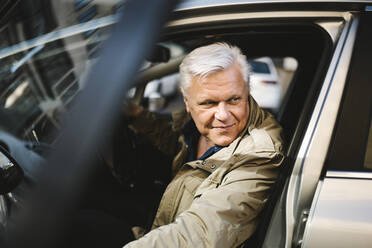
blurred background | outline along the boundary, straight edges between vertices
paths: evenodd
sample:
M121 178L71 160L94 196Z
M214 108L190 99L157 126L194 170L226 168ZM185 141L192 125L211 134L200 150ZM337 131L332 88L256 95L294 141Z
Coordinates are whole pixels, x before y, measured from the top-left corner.
M84 86L85 78L92 65L96 62L102 42L110 35L110 28L117 20L120 9L125 7L125 1L105 0L29 0L19 1L1 0L0 4L1 8L0 31L0 118L4 120L1 124L1 128L22 139L48 143L53 143L58 132L61 114L69 108L78 94ZM184 57L193 47L200 45L196 41L190 44L179 41L159 42L160 54L148 58L140 72L150 74L143 83L144 87L143 97L137 102L150 110L168 113L184 106L178 87L179 78L178 73L174 72L158 77L153 68L169 64L175 59ZM251 69L251 93L261 107L276 112L297 68L297 61L291 57L281 58L272 58L268 57L250 58L247 50L247 55ZM135 97L136 88L129 92L129 97Z

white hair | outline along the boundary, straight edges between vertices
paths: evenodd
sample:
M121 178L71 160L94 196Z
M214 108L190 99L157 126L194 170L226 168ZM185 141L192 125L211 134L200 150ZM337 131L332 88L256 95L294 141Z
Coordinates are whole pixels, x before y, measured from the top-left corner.
M180 66L180 88L184 96L186 96L186 91L191 84L192 77L198 76L202 79L213 73L226 69L236 63L239 65L241 73L243 78L246 83L248 91L250 88L250 84L249 79L250 69L245 55L243 55L241 51L238 47L229 45L229 44L223 42L220 42L209 45L200 47L194 50L186 56Z

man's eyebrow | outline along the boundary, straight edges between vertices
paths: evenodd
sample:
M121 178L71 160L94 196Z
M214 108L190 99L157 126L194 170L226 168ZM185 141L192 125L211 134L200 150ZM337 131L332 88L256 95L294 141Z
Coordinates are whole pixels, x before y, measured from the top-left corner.
M230 99L240 97L239 95L236 94L232 95L232 96L227 99Z
M229 100L231 100L235 98L242 98L242 96L238 95L234 95L230 97L226 100L228 101Z
M242 98L242 96L237 94L235 94L231 96L224 100L222 101L229 101L235 98Z
M215 100L213 100L209 98L204 98L206 99L200 99L196 101L198 105L199 104L210 102L218 102Z
M212 102L227 101L231 100L235 98L242 98L242 96L237 94L235 94L231 96L230 97L225 99L226 100L217 100L209 98L205 98L201 97L201 98L196 100L196 103L201 104L199 103Z

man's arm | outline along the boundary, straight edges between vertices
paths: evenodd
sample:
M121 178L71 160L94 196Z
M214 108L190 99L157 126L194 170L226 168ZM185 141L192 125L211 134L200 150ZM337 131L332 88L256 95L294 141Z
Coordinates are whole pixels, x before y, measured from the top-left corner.
M172 119L166 117L159 114L148 111L138 106L131 103L132 104L127 104L124 111L126 115L132 117L132 120L130 126L135 132L143 134L147 138L151 141L154 146L164 153L173 157L176 153L178 148L178 139L180 134L172 129Z
M283 160L283 155L278 153L270 155L271 159L263 164L254 163L249 162L230 172L226 175L221 185L216 185L207 190L195 198L189 209L179 215L173 223L158 228L153 230L139 240L130 243L124 248L142 247L236 247L246 240L255 230L258 223L258 215L262 209L268 197L270 187L274 183L277 171L276 169Z

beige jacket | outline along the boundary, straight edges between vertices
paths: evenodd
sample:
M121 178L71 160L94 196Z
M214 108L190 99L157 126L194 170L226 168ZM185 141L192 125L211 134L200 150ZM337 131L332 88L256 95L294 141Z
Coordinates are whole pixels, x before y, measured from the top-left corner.
M147 134L159 149L174 156L173 169L175 176L167 188L160 203L151 231L141 238L126 245L125 248L140 247L236 247L252 235L259 221L259 214L268 198L269 189L276 179L278 168L283 161L281 127L274 119L272 115L260 109L251 96L249 102L250 116L246 127L239 137L230 144L203 161L199 160L184 163L187 156L187 146L180 131L186 121L179 113L173 115L173 123L168 123L164 120L157 120L153 114L146 112L135 121L134 125L137 131ZM152 125L147 125L150 118Z

